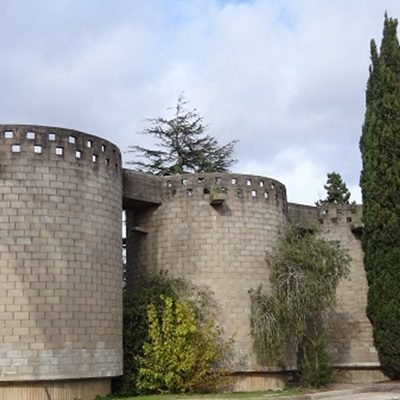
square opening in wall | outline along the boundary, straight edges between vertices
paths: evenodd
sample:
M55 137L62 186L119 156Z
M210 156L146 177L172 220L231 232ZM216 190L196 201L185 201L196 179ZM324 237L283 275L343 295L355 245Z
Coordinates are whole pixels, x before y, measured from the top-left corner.
M253 191L252 189L251 194L254 199L257 195L257 192L254 190Z
M191 189L187 189L186 191L186 195L189 197L191 197L193 194L193 190Z
M97 156L98 155L94 154L92 156L92 162L95 162L93 163L97 162Z
M14 137L14 132L12 131L4 131L4 138L9 139Z
M103 144L102 143L101 150L103 152L105 152L106 148L107 147Z
M259 183L260 188L261 187L264 187L264 181L261 180Z
M188 180L184 178L185 179L181 179L181 183L182 185L186 185L188 182Z
M246 179L246 184L247 186L251 186L252 182L251 179Z
M92 140L87 140L87 143L86 144L88 148L92 148L93 142Z
M75 144L76 142L76 137L71 135L68 137L68 142L72 144Z
M57 156L62 156L63 154L63 147L56 147L55 152Z
M49 133L48 136L48 140L51 141L55 141L56 139L56 134L54 133Z
M236 185L237 183L237 178L233 178L232 177L231 182L232 185Z
M165 186L170 187L172 186L172 183L169 179L167 182L167 185Z
M14 153L18 153L21 152L21 148L20 144L13 144L11 147L11 151Z
M26 138L31 140L35 139L36 135L35 133L36 132L30 131L26 133Z
M199 185L200 184L204 183L205 179L204 177L199 177L198 180Z
M110 159L106 159L105 162L106 166L109 166L110 164Z
M268 192L264 192L264 198L267 199L269 198L269 193Z
M210 194L210 188L204 188L203 191L204 194Z
M220 184L221 182L221 177L215 177L215 182L216 184Z
M42 146L40 145L34 145L34 153L39 154L43 153L42 152Z
M80 150L76 150L75 153L76 158L79 159L82 157L82 152Z

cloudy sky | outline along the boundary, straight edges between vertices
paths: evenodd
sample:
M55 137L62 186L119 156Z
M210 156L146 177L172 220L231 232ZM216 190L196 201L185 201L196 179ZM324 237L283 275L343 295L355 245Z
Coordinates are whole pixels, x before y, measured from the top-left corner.
M180 93L184 93L191 107L196 107L209 126L208 133L216 137L221 144L237 139L235 172L258 174L276 178L287 186L289 201L311 204L325 195L323 187L328 172L338 171L347 183L355 200L360 201L358 183L361 162L358 146L364 112L365 88L368 75L370 38L381 41L384 12L400 19L400 0L70 0L0 0L0 77L1 81L0 118L1 123L27 123L66 127L85 131L111 140L124 151L132 144L150 145L150 139L138 133L146 126L145 118L168 116ZM125 162L132 158L132 154L124 154Z

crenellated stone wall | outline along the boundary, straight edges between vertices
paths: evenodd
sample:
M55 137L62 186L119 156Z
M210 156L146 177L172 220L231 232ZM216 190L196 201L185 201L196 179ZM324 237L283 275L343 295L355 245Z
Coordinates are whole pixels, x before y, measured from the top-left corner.
M284 385L286 378L281 371L291 369L294 365L264 367L257 363L250 333L250 300L248 291L262 285L269 290L269 272L265 256L275 251L284 224L310 219L320 226L320 234L329 240L338 240L352 257L350 276L339 285L337 305L331 317L330 344L337 356L337 364L344 372L342 380L383 379L373 342L371 326L365 314L367 290L360 239L362 232L362 208L354 205L314 207L288 203L285 186L274 179L258 176L228 173L187 174L161 177L121 169L121 153L115 145L99 137L68 129L30 125L0 125L0 398L20 400L25 393L32 393L31 400L40 400L46 390L57 400L70 397L92 398L94 393L108 394L110 377L122 374L122 244L121 215L124 208L127 215L127 286L143 272L168 271L170 275L182 277L211 291L219 307L218 317L226 337L234 339L234 369L236 373L236 389L247 390L274 388Z
M220 319L227 337L235 336L235 370L243 374L277 370L258 365L253 351L249 327L250 311L248 290L262 283L268 291L269 272L265 259L266 253L274 251L281 229L286 222L299 223L310 220L320 228L319 234L328 240L340 241L342 247L348 251L351 258L351 265L348 278L340 283L337 294L338 299L336 307L331 316L330 345L336 356L335 364L343 371L339 378L343 380L369 380L384 379L373 343L371 325L365 313L368 287L363 266L363 255L360 242L362 231L362 207L354 205L346 206L326 206L318 207L287 203L285 186L272 179L258 176L214 173L206 174L180 175L171 177L151 177L158 180L158 184L144 185L149 202L127 210L128 283L142 272L168 271L171 275L183 277L197 284L205 285L215 293L215 297L221 308ZM131 174L131 181L140 182L146 175L135 175ZM258 389L264 388L262 378L258 375ZM292 369L293 365L285 365L283 369Z
M219 320L223 326L226 337L234 337L235 371L252 371L262 369L256 362L252 347L252 340L250 334L250 301L248 291L262 283L268 285L269 272L265 262L266 253L274 251L281 227L287 220L286 188L280 182L269 178L249 175L212 173L161 177L162 197L161 204L127 211L127 231L128 281L135 279L135 275L142 272L168 271L170 275L183 277L199 285L207 286L213 293L220 307Z
M0 329L0 382L7 382L98 378L107 380L122 373L122 267L121 244L122 177L120 150L111 143L100 138L71 130L49 127L26 125L0 125Z
M363 253L360 242L363 227L362 218L362 206L358 205L339 206L335 205L318 207L318 217L320 225L320 232L325 239L339 242L343 248L347 250L351 260L351 266L348 277L340 282L337 291L337 300L335 308L330 317L330 344L336 358L335 364L342 369L340 380L367 380L365 381L387 379L379 370L380 365L377 353L373 343L372 326L366 315L368 285L363 263Z

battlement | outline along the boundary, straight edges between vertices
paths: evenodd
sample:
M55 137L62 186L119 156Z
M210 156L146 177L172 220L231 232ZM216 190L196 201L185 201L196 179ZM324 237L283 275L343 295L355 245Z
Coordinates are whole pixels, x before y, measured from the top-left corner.
M327 226L338 225L347 225L354 232L361 233L363 228L362 217L362 205L350 204L352 205L324 205L317 207L318 213L318 218L320 223Z
M121 330L122 312L122 261L121 250L122 180L120 151L115 145L98 137L73 130L33 125L0 125L0 218L2 293L0 304L3 316L0 340L2 344L2 356L0 360L1 382L21 382L51 380L97 379L101 389L95 383L95 389L105 394L111 377L122 373L122 334ZM0 398L19 399L26 396L13 392L0 385ZM71 384L67 398L94 398L72 394L78 385ZM32 399L42 398L42 393L32 395Z
M4 293L0 301L4 312L3 331L8 333L0 337L4 349L0 363L3 373L0 382L73 381L67 397L94 398L90 395L72 395L81 379L94 380L105 388L95 390L107 394L110 377L120 375L122 371L122 241L121 218L123 207L126 211L127 287L140 273L164 271L210 289L221 308L217 319L228 337L234 336L233 361L235 371L252 374L256 371L268 371L270 367L259 364L253 349L249 319L251 307L248 291L261 283L269 290L270 267L264 258L278 248L283 226L289 222L298 223L310 219L319 224L322 237L340 242L352 258L351 277L338 288L337 328L342 328L352 318L355 336L335 330L332 343L336 345L341 364L361 363L379 365L373 346L371 330L365 315L367 282L364 274L359 236L362 232L362 205L325 205L318 207L287 203L286 187L275 179L254 175L230 173L204 173L157 176L121 168L121 152L114 144L99 137L69 129L34 125L0 125L0 231L2 255L0 259ZM4 386L0 390L0 397L20 400L20 395L9 395Z
M210 202L213 196L222 194L227 201L232 200L260 201L270 206L280 206L286 215L287 209L286 187L278 181L271 178L244 174L222 173L198 173L196 174L185 174L173 176L166 176L162 177L162 190L164 199L170 199L176 197L192 199L205 199Z
M25 163L35 162L35 160L45 161L66 162L70 164L75 164L77 168L84 166L89 167L94 170L102 170L120 175L121 171L121 154L117 146L108 141L93 135L88 134L75 130L53 127L33 125L0 125L0 156L2 160L8 160L12 159L13 162Z

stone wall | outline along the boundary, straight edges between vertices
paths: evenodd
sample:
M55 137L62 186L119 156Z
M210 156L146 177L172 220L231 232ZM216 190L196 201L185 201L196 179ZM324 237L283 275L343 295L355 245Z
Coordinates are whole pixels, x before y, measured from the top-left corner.
M0 381L19 381L109 377L122 374L122 282L121 237L122 181L120 152L113 144L100 138L71 130L39 126L17 125L0 125L0 306Z
M330 343L335 353L337 366L348 369L364 369L379 368L380 364L373 342L372 327L366 315L367 297L368 286L363 263L363 255L360 238L362 231L362 206L352 205L348 206L324 206L318 209L321 233L325 239L339 241L342 247L347 250L351 258L351 265L348 277L340 282L337 291L337 303L334 311L331 316Z
M214 293L214 297L220 307L219 320L223 326L226 337L235 337L235 371L253 371L261 368L255 361L250 334L250 304L248 290L262 283L268 285L269 272L265 263L266 253L274 251L280 228L286 221L287 208L285 187L273 179L256 176L233 174L214 174L181 175L172 177L162 177L162 205L127 211L127 243L129 280L135 279L135 274L145 271L168 271L170 275L183 277L198 285L205 285Z
M162 180L157 176L134 171L127 169L123 169L123 194L124 208L128 209L131 208L137 208L150 205L156 205L161 203L162 195Z
M235 370L242 373L276 369L258 366L253 350L249 324L250 312L248 290L262 283L268 291L269 273L265 260L266 253L274 251L281 227L289 221L300 224L310 219L320 230L320 234L328 240L336 240L349 252L351 263L348 278L340 283L337 293L337 304L331 316L330 334L330 345L336 356L335 364L344 370L357 371L353 378L358 380L384 378L379 371L379 361L373 344L371 324L366 316L367 283L363 266L363 256L360 240L362 232L362 207L354 205L317 207L286 203L286 192L283 185L269 178L234 174L197 174L169 177L151 177L160 181L158 186L152 182L153 194L147 198L160 199L160 204L150 203L128 210L127 217L128 282L143 272L169 271L170 275L183 277L196 284L206 286L213 291L221 309L219 316L227 337L233 336L235 341ZM146 175L140 175L134 180L145 179ZM347 379L342 373L341 378Z
M234 339L234 368L239 388L262 389L284 385L284 380L275 367L262 367L256 362L250 332L250 302L248 290L263 284L268 291L269 273L265 255L274 251L283 225L290 221L300 223L308 218L320 225L322 235L329 240L337 240L348 250L352 260L349 278L339 284L337 305L332 317L330 343L337 356L337 366L349 369L378 370L379 364L373 343L371 326L365 314L367 287L359 238L362 232L361 206L319 207L287 203L285 186L275 180L258 176L222 173L179 175L171 177L158 177L121 169L121 154L116 146L98 137L66 129L26 125L0 125L0 353L0 383L0 395L12 393L19 399L30 381L48 381L34 386L38 394L48 387L61 392L80 393L79 379L94 378L90 390L108 391L110 377L122 374L122 290L121 213L123 204L127 214L128 285L142 272L168 271L170 275L182 277L211 291L219 309L218 316L226 337ZM269 371L273 385L266 384L262 371ZM66 386L57 386L57 381L69 380Z

